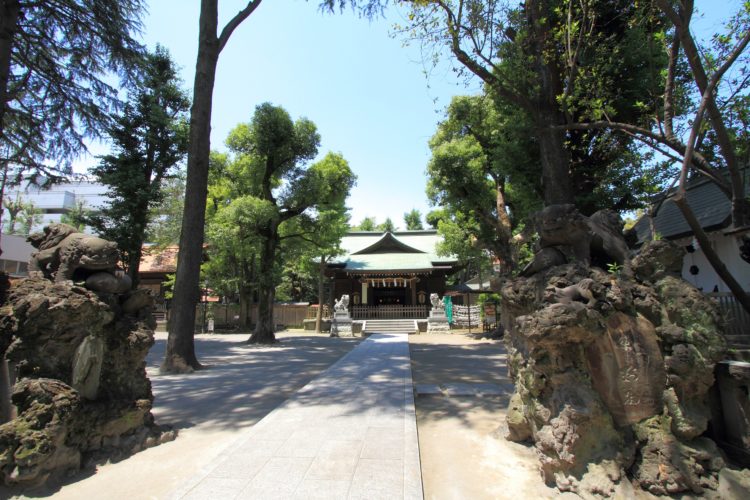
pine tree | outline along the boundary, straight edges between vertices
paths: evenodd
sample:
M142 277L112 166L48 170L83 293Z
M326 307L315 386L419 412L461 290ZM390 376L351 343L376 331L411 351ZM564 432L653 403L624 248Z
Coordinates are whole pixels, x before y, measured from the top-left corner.
M100 164L91 170L98 180L109 187L108 195L112 199L99 214L88 217L87 223L93 227L105 238L116 241L123 256L125 267L135 287L138 281L138 271L150 210L163 200L162 182L173 174L174 168L184 159L187 148L187 138L185 118L189 103L184 91L180 89L176 68L165 48L157 47L156 52L147 56L143 74L137 85L129 90L129 98L122 114L115 119L115 124L107 131L113 143L114 152L102 157Z

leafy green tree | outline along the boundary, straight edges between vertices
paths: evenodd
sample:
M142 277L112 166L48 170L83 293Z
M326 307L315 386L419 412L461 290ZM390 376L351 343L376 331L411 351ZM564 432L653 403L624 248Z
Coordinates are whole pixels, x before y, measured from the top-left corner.
M377 226L377 230L383 232L392 232L396 231L396 229L395 225L390 217L389 217L382 223Z
M163 198L162 181L168 177L185 156L187 146L184 119L189 103L185 94L180 88L176 68L167 51L158 46L155 53L147 55L142 75L137 84L129 89L127 103L108 133L113 145L113 153L103 156L98 166L92 168L91 172L99 182L107 186L110 200L99 212L88 217L87 224L93 227L104 237L118 243L126 269L136 288L138 283L138 273L150 212Z
M340 203L331 205L324 211L319 212L318 224L308 225L309 229L306 234L298 230L294 246L300 250L299 256L296 260L298 266L306 276L315 277L317 288L317 295L318 307L316 313L315 331L320 334L321 328L326 277L325 273L328 263L335 257L344 252L340 245L343 237L349 230L348 222L349 216L347 208L342 201Z
M146 235L146 241L153 243L159 247L165 247L169 245L177 245L179 241L184 203L185 185L185 171L177 171L169 177L164 179L161 186L162 198L151 210Z
M226 168L213 196L221 202L209 207L209 211L216 210L215 215L210 215L220 224L217 230L229 234L221 240L234 243L232 253L248 262L255 262L252 277L257 284L258 302L258 321L249 343L269 343L274 341L273 306L277 287L281 281L285 253L299 259L299 247L317 240L326 230L325 226L329 213L341 211L355 178L342 155L330 153L321 160L308 166L308 162L316 156L320 139L314 124L305 118L294 122L283 108L265 103L257 107L250 123L238 125L231 133L226 143L233 157L226 157ZM211 247L219 247L219 241L212 238ZM208 234L214 234L213 224Z
M20 193L17 193L15 200L5 196L2 200L3 206L8 213L8 218L5 222L5 225L3 231L8 234L16 234L16 225L19 220L19 214L24 210L25 200L20 195Z
M42 222L43 216L41 210L37 208L31 200L26 200L17 192L15 200L8 198L3 199L3 206L8 212L8 219L5 224L4 233L11 234L28 235L33 231L34 227L38 225Z
M649 96L658 106L652 107L644 120L639 121L627 116L614 117L589 115L587 120L568 125L569 129L616 131L637 139L670 160L670 164L681 164L677 192L673 199L704 251L708 261L746 310L750 313L750 296L729 271L714 250L706 234L686 200L686 181L695 172L711 179L732 202L731 216L734 227L743 227L750 219L750 201L747 196L741 167L747 163L748 137L747 105L750 83L746 75L748 58L745 52L750 42L750 7L745 3L727 23L724 32L715 34L710 46L701 47L690 32L694 6L692 0L669 1L657 0L655 4L665 18L662 36L653 41L654 50L667 55L664 63L654 68L662 75L663 85ZM601 100L601 93L591 92L591 100Z
M29 201L24 207L19 216L21 228L21 234L27 235L31 234L35 227L36 226L42 223L43 217L43 213L33 202Z
M249 307L252 301L253 292L257 291L258 281L258 254L260 250L259 240L255 232L256 217L260 208L253 196L237 195L208 219L207 236L209 258L202 268L210 287L222 295L236 298L240 305L240 324L244 327L248 325Z
M512 231L529 212L540 205L540 193L538 160L533 142L523 116L510 109L504 114L500 111L502 103L496 104L486 96L460 96L453 99L447 111L447 118L439 126L430 143L432 154L427 170L428 180L427 194L431 204L445 208L443 213L431 215L439 220L437 226L445 238L459 238L452 244L459 248L469 244L472 248L488 250L504 264L507 272L516 260L512 243Z
M353 228L360 231L376 231L377 229L376 218L367 216L363 218L359 225Z
M60 222L67 224L74 227L80 231L84 231L86 226L86 222L91 216L91 210L86 205L85 200L77 200L73 208L69 211L61 215Z
M2 177L0 184L0 197L4 194L6 185L17 185L23 180L52 182L71 173L71 161L85 150L84 139L100 137L118 103L117 92L106 79L114 72L125 78L131 76L140 60L142 49L133 36L139 32L144 4L143 0L65 0L42 2L27 0L0 0L0 170Z
M449 0L437 2L412 2L407 25L401 31L411 40L421 43L426 50L438 54L447 47L458 63L457 71L473 73L486 83L489 94L516 110L530 130L540 167L544 204L571 203L581 194L618 177L605 175L614 160L633 150L632 141L610 134L571 134L562 126L586 119L586 114L644 117L653 106L652 102L637 104L634 96L648 93L662 84L659 75L649 70L665 58L656 51L650 52L644 41L660 33L661 28L647 5L622 0L561 3L553 0L528 0L517 6L497 0ZM589 99L587 106L574 106L589 96L594 88L607 93L597 100Z
M421 214L419 210L413 208L411 211L404 214L404 221L407 230L420 230L424 229L421 218Z

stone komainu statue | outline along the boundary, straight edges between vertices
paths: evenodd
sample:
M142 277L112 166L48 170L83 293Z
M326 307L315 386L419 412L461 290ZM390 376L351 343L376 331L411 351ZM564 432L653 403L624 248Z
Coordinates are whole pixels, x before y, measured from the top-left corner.
M439 296L437 293L431 293L430 296L430 301L432 305L434 310L440 310L444 309L444 305Z
M30 273L42 273L45 277L59 281L72 280L77 270L82 269L90 271L114 270L119 259L119 254L116 243L91 235L83 233L69 225L60 223L46 226L42 232L29 235L28 240L38 251L32 254L29 264Z
M539 250L530 264L525 267L521 273L522 276L529 276L548 268L573 260L589 265L595 260L603 260L621 265L625 274L630 274L629 263L629 250L622 233L622 222L618 214L610 210L601 210L588 217L581 215L572 203L563 205L552 205L535 214L535 223L539 237Z
M345 294L341 296L341 298L335 303L334 307L334 311L337 312L344 312L348 310L349 300L349 294Z

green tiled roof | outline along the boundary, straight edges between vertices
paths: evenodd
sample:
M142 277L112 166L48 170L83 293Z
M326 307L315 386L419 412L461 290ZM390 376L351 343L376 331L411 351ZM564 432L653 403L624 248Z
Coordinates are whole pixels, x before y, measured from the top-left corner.
M346 270L355 272L402 271L427 271L439 266L442 267L456 264L456 258L438 256L436 246L442 239L434 229L423 231L406 231L393 233L367 232L353 232L346 235L342 240L342 246L347 253L339 257L334 263Z

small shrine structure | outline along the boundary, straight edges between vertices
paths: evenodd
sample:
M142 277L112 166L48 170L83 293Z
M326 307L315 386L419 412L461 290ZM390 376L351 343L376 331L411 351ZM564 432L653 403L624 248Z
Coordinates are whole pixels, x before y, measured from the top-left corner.
M352 319L371 319L428 318L430 306L429 298L432 293L443 296L446 286L446 276L452 273L457 263L457 258L438 256L437 245L442 240L435 229L391 232L350 232L342 240L341 245L345 253L328 264L326 274L332 281L334 296L350 295L349 309Z

